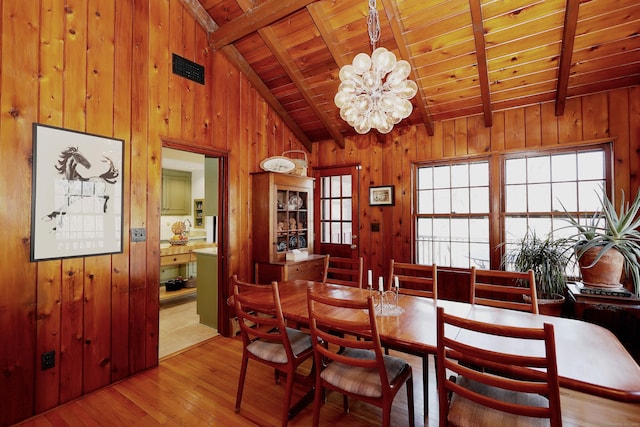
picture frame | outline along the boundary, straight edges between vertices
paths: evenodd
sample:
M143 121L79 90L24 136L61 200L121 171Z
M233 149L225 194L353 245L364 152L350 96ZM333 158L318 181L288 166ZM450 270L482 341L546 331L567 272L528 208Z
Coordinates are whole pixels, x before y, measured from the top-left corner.
M373 186L369 188L369 206L392 206L395 204L394 185L388 185L386 186Z
M65 129L33 122L32 131L33 155L31 233L31 262L64 258L121 253L123 249L123 172L124 140Z

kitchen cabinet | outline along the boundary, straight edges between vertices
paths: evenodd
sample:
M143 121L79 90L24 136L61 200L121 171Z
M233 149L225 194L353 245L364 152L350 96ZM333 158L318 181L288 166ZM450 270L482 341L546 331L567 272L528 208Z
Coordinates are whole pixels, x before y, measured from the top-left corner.
M162 187L161 210L161 215L190 215L191 211L191 172L166 169L162 169Z
M204 228L204 199L194 199L194 206L193 215L194 219L193 228Z

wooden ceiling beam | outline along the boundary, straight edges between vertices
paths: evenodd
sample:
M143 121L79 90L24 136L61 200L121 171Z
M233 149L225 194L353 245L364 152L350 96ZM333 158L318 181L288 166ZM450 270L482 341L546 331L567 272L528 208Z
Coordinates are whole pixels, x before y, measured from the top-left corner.
M311 97L312 89L305 81L305 79L301 72L296 66L286 52L281 48L273 29L269 27L266 27L258 30L258 34L260 35L267 46L274 55L278 61L310 107L319 119L329 134L340 148L344 148L345 144L344 137L336 125L331 123L324 113L318 109L316 104ZM250 6L250 0L238 0L238 3L243 10L247 10Z
M210 36L210 43L215 49L219 49L234 42L247 35L257 31L262 28L267 27L277 21L299 10L304 8L309 4L318 0L269 0L259 5L246 11L243 15L229 22L215 31Z
M579 6L580 0L567 0L566 4L563 34L561 51L559 64L555 104L556 102L555 115L559 116L563 115L565 106L574 44L576 32Z
M308 151L312 153L312 143L308 137L288 113L264 83L246 60L234 46L230 45L220 49L230 61L237 66L240 71L247 78L257 91L274 110ZM210 37L211 33L208 29L212 29L220 28L197 0L179 0L184 7L188 10Z
M404 36L404 29L401 24L400 14L396 1L388 0L382 0L382 4L386 15L392 29L392 32L402 58L408 61L411 66L412 72L415 75L416 66L412 56L407 46L407 42ZM432 118L426 100L427 98L424 92L422 85L418 85L418 97L416 100L424 123L428 134L434 136L434 127ZM415 77L413 80L416 81Z
M472 25L475 44L477 65L481 95L483 107L483 112L485 127L492 127L492 109L488 73L488 69L486 51L486 45L484 35L483 17L480 0L469 0L472 21Z

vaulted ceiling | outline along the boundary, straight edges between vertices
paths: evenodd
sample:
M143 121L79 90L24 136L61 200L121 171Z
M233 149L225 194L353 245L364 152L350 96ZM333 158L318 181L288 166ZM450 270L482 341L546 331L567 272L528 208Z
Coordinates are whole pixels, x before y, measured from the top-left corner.
M409 78L418 84L418 94L412 99L413 113L395 127L422 123L432 135L433 122L472 115L483 115L485 126L491 126L494 111L553 101L557 115L563 114L566 100L572 97L640 84L640 2L632 0L376 0L382 34L378 43L409 63L413 69ZM344 148L344 137L356 133L341 117L333 101L338 88L340 67L351 63L357 52L372 53L367 30L368 0L180 0L208 33L211 48L222 51L239 68L308 149L317 141L331 139Z

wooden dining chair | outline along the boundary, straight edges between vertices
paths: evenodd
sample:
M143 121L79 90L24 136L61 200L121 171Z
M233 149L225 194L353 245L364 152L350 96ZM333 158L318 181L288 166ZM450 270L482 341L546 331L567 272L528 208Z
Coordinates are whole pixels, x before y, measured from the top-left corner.
M329 255L328 262L323 281L325 283L329 283L362 288L363 278L363 258L350 258L330 256Z
M470 303L530 312L538 315L537 291L536 293L535 275L532 269L526 272L519 272L496 270L485 270L472 267L470 281Z
M436 367L439 404L439 425L474 426L491 426L542 425L561 426L561 408L553 325L545 323L542 328L511 327L461 318L445 313L443 306L437 308L437 350ZM499 348L509 349L507 353L496 349L496 340L503 340Z
M399 293L417 296L432 298L437 301L437 264L427 265L399 262L392 259L390 262L389 275L387 284L391 288L394 283L394 278L397 277L399 285Z
M382 408L382 426L390 426L392 402L399 391L406 383L409 422L409 426L414 426L413 378L411 365L401 358L383 354L377 328L374 304L371 295L366 299L344 299L334 298L315 292L309 287L307 293L308 313L316 366L323 369L316 369L315 394L313 413L313 426L318 426L320 411L325 389L336 391L344 395L345 399L351 397ZM331 332L336 330L360 337L360 340L344 338Z
M280 382L278 373L283 372L286 376L285 393L281 416L282 426L286 426L290 416L292 391L295 381L312 383L312 374L306 377L298 373L298 367L313 355L313 350L309 334L287 327L283 316L277 282L267 285L248 283L238 280L237 275L233 275L232 280L235 310L237 315L243 342L242 361L237 393L235 411L239 413L249 358L276 369L276 382Z
M391 258L390 264L388 282L389 289L392 289L394 284L394 278L397 277L399 286L398 293L429 298L437 302L437 278L438 272L436 264L428 265L398 262ZM429 372L428 365L429 355L423 354L418 354L422 359L423 387L424 409L425 415L428 414L428 398ZM384 351L388 354L388 348Z

